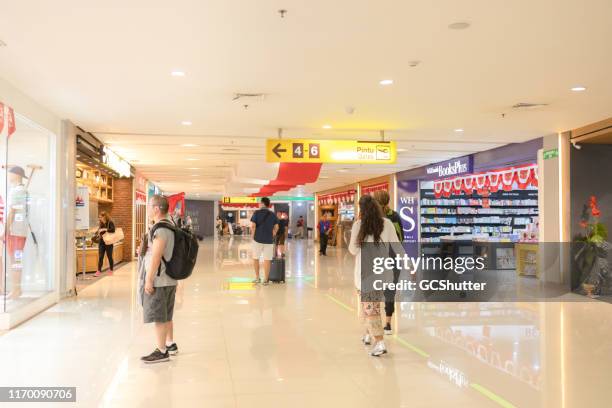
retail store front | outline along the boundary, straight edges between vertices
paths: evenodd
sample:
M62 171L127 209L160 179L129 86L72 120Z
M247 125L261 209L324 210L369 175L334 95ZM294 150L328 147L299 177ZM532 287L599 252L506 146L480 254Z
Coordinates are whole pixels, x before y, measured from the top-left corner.
M326 192L318 193L316 197L317 203L317 210L315 227L324 215L331 225L329 236L328 245L332 246L347 247L350 237L351 228L356 216L357 185L352 185ZM315 236L318 237L318 230Z
M57 135L5 104L0 102L0 228L3 238L0 246L0 329L9 328L28 318L57 301L59 278L56 265L58 251L56 245L57 212L56 193L56 151Z
M113 266L132 259L133 243L134 211L136 203L140 203L137 214L142 225L145 215L143 211L144 193L134 189L132 167L88 132L80 132L77 136L77 158L75 179L76 185L76 200L75 204L76 220L75 228L76 232L75 242L76 250L76 273L81 278L86 278L87 273L99 271L104 272L111 269L109 251L104 256L100 267L100 237L97 233L100 227L100 218L105 216L112 221L115 226L118 236L116 241L108 245L112 245L112 254Z
M538 152L542 144L540 139L521 144L514 144L483 152L450 160L397 174L397 209L402 219L405 244L408 252L415 256L419 254L432 257L459 257L464 256L483 257L487 270L506 271L520 277L538 278L540 273L538 250L539 203L538 198Z

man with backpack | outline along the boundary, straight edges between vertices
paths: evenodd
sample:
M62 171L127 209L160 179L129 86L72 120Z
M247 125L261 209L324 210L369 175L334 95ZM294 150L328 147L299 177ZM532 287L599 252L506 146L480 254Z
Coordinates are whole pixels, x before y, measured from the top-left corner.
M390 197L387 191L381 190L374 192L373 197L379 204L382 209L383 215L391 221L394 227L400 243L403 242L403 232L401 218L397 212L391 209L389 205ZM385 302L386 324L384 328L384 332L387 336L392 334L391 322L395 307L395 290L385 290L384 294L385 296ZM394 270L394 283L398 283L400 271L398 270Z
M148 242L144 258L144 292L142 301L144 313L144 323L155 323L156 343L157 347L151 354L140 358L145 363L155 363L169 361L169 356L178 354L178 348L173 338L173 315L177 283L177 279L181 279L190 275L197 256L197 239L194 245L189 233L180 229L173 223L168 214L169 204L166 197L159 195L155 195L150 199L148 212L155 223L149 233ZM183 253L175 253L175 241L177 250Z
M270 207L270 199L266 197L261 198L262 207L255 212L251 219L251 237L253 240L253 261L255 272L255 278L252 283L260 283L260 258L263 257L264 263L264 278L263 285L268 285L271 263L274 253L274 238L278 231L279 227L279 222L277 217Z

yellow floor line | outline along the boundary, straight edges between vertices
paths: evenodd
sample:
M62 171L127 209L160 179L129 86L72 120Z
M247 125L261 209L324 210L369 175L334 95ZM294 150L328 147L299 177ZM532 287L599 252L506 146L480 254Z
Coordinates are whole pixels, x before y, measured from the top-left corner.
M329 294L326 294L327 297L334 302L345 309L354 313L355 309L347 305L341 301L337 299L333 296Z
M405 340L394 334L393 339L395 340L401 345L409 349L422 356L422 357L429 358L430 356L428 353L418 347L413 345Z
M511 403L480 384L475 383L471 383L470 386L472 388L488 398L494 402L505 408L516 408L516 406Z

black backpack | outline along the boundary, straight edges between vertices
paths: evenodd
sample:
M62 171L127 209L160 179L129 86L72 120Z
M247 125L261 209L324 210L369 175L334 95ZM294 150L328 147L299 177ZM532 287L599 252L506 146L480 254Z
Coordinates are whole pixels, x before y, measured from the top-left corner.
M192 273L196 262L199 246L197 238L189 231L179 228L169 221L160 221L151 228L150 235L150 240L152 243L152 238L155 232L158 228L165 228L174 232L174 244L172 256L169 262L162 257L162 261L166 268L166 274L170 277L176 280L180 280L188 278ZM158 275L161 273L161 265L159 266Z

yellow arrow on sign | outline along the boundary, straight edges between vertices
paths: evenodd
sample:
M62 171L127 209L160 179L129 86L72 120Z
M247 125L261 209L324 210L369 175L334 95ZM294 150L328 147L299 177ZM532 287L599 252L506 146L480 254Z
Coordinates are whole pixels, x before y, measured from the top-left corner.
M320 163L370 164L391 164L395 163L397 155L395 142L343 140L321 140L299 139L268 139L266 145L266 162Z

